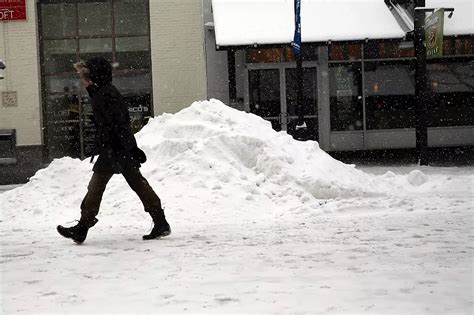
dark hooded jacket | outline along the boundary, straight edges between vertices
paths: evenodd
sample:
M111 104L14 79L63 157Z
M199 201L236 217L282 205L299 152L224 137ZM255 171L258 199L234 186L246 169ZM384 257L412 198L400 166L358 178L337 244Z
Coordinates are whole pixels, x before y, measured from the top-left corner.
M130 118L128 110L121 94L116 87L112 85L112 68L109 62L105 58L97 57L87 61L86 65L90 72L90 78L93 84L88 86L87 90L92 100L93 117L96 128L95 142L96 152L99 156L93 168L93 172L122 173L124 168L133 167L140 167L140 163L137 160L134 153L138 150L136 141L130 125Z

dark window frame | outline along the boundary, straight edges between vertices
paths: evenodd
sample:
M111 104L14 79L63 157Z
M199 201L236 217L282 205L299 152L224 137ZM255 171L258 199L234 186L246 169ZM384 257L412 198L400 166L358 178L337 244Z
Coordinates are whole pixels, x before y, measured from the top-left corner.
M37 2L38 30L39 38L41 81L42 119L44 144L43 148L43 161L50 161L50 155L49 148L50 144L48 130L49 119L48 114L48 98L61 95L65 96L81 94L80 91L51 92L48 88L47 78L61 76L74 75L75 71L71 65L71 70L58 72L53 71L47 72L44 65L45 58L44 41L51 40L76 40L75 61L81 60L80 39L91 39L112 38L112 64L117 62L117 55L116 38L125 38L148 37L148 68L142 68L126 69L120 68L114 69L114 77L120 77L130 75L149 74L150 78L149 86L150 92L147 93L150 99L150 116L153 116L153 84L152 69L151 46L151 35L150 8L149 1L144 1L146 8L146 15L148 20L145 32L134 32L127 34L117 34L115 24L115 3L119 0L43 0ZM75 4L75 11L76 27L74 36L43 36L43 27L42 6L50 4ZM96 3L103 2L109 3L112 17L111 34L85 35L79 35L79 16L78 3Z

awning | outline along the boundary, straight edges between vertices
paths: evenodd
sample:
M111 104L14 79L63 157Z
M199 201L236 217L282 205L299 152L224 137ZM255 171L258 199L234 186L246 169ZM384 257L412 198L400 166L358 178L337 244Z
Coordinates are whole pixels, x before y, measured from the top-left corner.
M301 6L302 42L318 42L375 39L404 38L405 34L383 0L302 0ZM274 44L288 44L293 40L294 26L294 0L212 0L216 45L221 46L228 46Z
M431 8L455 8L452 18L448 18L448 14L445 14L444 25L444 35L448 36L457 35L474 35L474 0L426 0L425 6Z

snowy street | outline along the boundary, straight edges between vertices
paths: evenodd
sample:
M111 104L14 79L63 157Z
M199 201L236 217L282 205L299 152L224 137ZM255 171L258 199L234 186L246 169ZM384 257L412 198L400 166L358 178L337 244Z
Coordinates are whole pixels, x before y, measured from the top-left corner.
M57 235L55 226L79 218L79 206L91 174L89 163L67 158L56 160L23 186L1 193L1 309L4 314L212 313L407 314L473 314L473 222L474 168L410 167L370 167L354 168L334 160L312 144L300 143L272 130L268 123L255 116L225 108L212 101L195 105L175 115L165 115L154 120L138 134L137 138L150 159L141 169L163 200L173 233L162 240L142 241L141 236L149 231L151 220L142 209L139 201L120 176L115 176L106 190L98 224L90 230L86 243L79 246ZM251 132L242 136L244 129Z

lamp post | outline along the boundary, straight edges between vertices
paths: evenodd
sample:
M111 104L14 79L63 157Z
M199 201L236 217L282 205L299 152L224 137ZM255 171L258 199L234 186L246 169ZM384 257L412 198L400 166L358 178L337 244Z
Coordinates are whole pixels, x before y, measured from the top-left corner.
M415 0L414 25L414 37L415 59L415 109L416 131L416 152L419 165L427 165L429 158L427 151L428 138L427 135L427 107L430 97L430 93L428 89L426 69L426 56L425 33L425 13L435 11L435 8L425 8L425 0ZM448 17L451 18L454 10L454 8L445 8L444 11L450 13Z
M428 162L426 154L427 148L427 131L426 112L428 97L426 66L426 48L424 44L425 39L424 28L425 12L418 9L425 6L425 0L417 0L415 5L414 20L414 37L415 59L415 114L416 148L416 154L419 165L427 165Z

